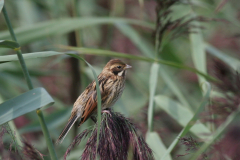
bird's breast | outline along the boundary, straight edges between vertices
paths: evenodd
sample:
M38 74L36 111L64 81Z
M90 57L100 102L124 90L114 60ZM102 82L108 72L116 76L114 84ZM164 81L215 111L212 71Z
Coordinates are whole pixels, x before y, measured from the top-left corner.
M104 109L112 107L115 103L121 96L123 92L125 85L125 79L117 79L119 78L112 80L110 85L111 85L109 89L109 93L106 98L106 99L102 104L102 108Z

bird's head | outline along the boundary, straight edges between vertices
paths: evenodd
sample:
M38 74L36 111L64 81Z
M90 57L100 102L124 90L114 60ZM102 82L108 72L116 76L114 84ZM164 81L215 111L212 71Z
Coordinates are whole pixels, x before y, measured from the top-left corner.
M106 65L103 70L104 72L108 72L108 73L116 76L125 77L126 73L126 70L130 68L132 68L132 66L131 66L127 64L126 64L120 60L118 59L113 59L109 61Z

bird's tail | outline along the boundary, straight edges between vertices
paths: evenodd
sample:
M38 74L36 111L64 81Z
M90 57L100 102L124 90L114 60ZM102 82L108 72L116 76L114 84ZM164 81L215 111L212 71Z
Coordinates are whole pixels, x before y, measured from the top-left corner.
M58 144L62 143L62 142L66 136L68 132L69 132L73 125L77 120L79 117L75 115L74 117L73 115L73 117L69 119L67 124L61 133L59 137L56 142L56 144Z

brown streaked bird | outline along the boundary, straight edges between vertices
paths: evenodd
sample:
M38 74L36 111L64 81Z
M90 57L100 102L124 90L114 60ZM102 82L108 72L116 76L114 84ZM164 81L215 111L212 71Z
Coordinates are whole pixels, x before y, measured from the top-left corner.
M131 66L126 64L120 60L118 59L114 59L109 61L98 76L99 86L101 93L102 106L102 110L112 107L115 103L121 96L124 89L126 77L127 69L131 68ZM57 143L61 143L75 122L79 119L80 119L80 121L79 126L84 123L87 119L91 117L95 122L96 120L94 114L96 113L97 109L97 100L96 83L94 80L84 91L78 98L74 104L73 107L70 118L69 119L67 124L61 133L57 141Z

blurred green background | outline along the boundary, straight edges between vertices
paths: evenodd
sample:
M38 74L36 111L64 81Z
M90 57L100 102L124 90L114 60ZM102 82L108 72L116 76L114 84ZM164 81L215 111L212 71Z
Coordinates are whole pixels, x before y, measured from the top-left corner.
M9 0L4 2L23 53L50 51L64 52L69 50L61 46L70 46L100 49L153 58L155 57L155 30L157 1L151 0L97 0L40 0ZM149 106L154 106L153 129L147 141L152 148L157 160L166 153L167 149L196 112L207 90L204 86L206 79L199 77L194 73L183 69L134 59L119 58L134 67L127 74L127 79L125 89L121 99L113 107L114 111L120 112L133 121L145 137L148 130ZM213 58L217 58L225 62L233 69L238 69L240 45L239 41L240 7L238 0L229 1L223 0L191 0L176 4L171 7L171 15L172 20L184 17L200 16L212 19L207 22L193 21L191 34L183 34L166 42L158 58L195 68L201 71L212 75ZM44 87L55 101L55 105L43 110L51 137L55 142L69 117L72 106L78 96L93 79L90 68L81 61L65 55L60 55L43 58L39 58L26 60L26 64L35 87ZM25 82L19 62L1 63L0 72L0 97L3 102L28 90ZM14 119L14 121L20 133L42 153L48 155L46 144L36 114L32 112ZM90 63L98 74L110 59L115 58L113 54L101 56L85 53L81 56ZM56 146L57 154L60 160L75 135L93 124L90 119L79 128L74 127L60 146ZM206 123L198 123L189 131L199 138L203 138L203 133L211 133L215 130ZM1 12L0 19L0 40L12 40ZM175 159L177 154L185 154L185 147L178 143L171 153L172 158L168 157L164 159ZM85 143L81 143L70 155L68 159L76 159L80 156ZM0 48L0 56L15 54L14 50ZM184 156L177 159L187 159L190 157ZM214 98L217 92L212 92ZM47 155L44 159L50 159Z

